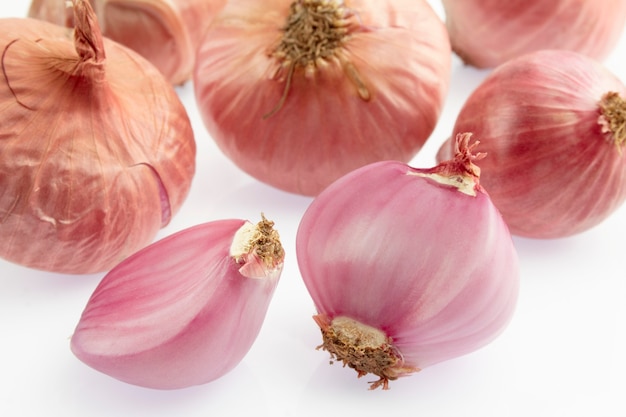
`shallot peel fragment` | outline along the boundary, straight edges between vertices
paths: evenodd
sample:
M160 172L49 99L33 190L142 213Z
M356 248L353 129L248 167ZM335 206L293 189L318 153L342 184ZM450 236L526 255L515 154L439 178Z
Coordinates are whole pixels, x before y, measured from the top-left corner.
M172 83L176 85L184 83L190 79L195 58L195 51L200 40L206 29L224 5L227 0L90 0L100 22L104 36L128 47L141 55L153 64ZM28 13L29 17L45 20L53 23L70 27L74 26L73 16L66 6L64 0L32 0Z
M284 251L272 222L263 217L256 225L239 219L213 221L180 231L150 245L125 260L109 272L98 285L88 302L71 339L71 349L80 360L96 370L130 384L157 389L179 389L212 381L229 372L243 359L258 335L283 268Z
M438 121L448 88L452 53L444 24L425 0L230 0L210 26L199 46L193 79L196 101L205 126L224 154L254 178L285 191L307 195L316 195L334 180L354 169L372 162L390 159L408 162L422 147Z
M504 2L500 0L443 0L446 19L446 23L453 49L467 64L482 68L495 67L522 55L544 49L562 49L581 53L599 60L606 58L613 50L623 33L626 22L626 2L622 0L509 0Z
M481 149L489 155L481 164L481 183L502 215L514 235L540 239L562 238L585 232L603 221L626 201L626 85L600 63L580 53L560 50L545 50L524 55L497 67L470 95L457 116L453 130L453 137L462 132L473 132L481 141ZM449 139L439 150L438 160L449 159L455 144Z
M457 152L453 158L430 169L417 169L396 161L382 161L365 166L342 177L317 196L305 213L297 230L296 249L301 275L317 309L314 319L321 329L323 342L320 347L330 353L332 358L356 370L358 377L372 373L379 378L370 387L387 389L391 380L414 373L431 365L469 353L489 343L506 328L513 315L518 293L519 279L518 257L506 224L479 183L480 170L474 162L485 155L472 152L477 143L469 144L470 134L457 135Z
M87 0L74 0L71 6L77 28L73 30L36 19L9 18L0 20L0 107L3 113L0 134L0 257L31 268L63 273L82 274L109 270L125 257L151 242L156 234L178 211L187 196L195 170L196 149L192 127L186 111L172 86L153 65L126 47L102 37L95 15Z

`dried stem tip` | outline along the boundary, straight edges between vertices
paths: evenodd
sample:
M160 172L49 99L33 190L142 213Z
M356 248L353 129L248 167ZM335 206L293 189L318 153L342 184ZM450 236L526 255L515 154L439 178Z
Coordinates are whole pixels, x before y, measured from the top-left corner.
M282 263L284 258L284 250L282 246L278 232L274 228L274 222L266 219L262 213L262 220L257 223L256 228L256 233L252 236L251 246L255 248L256 253L268 267L274 267L276 263Z
M626 102L617 92L609 92L603 96L600 105L601 114L599 118L599 123L602 129L602 132L609 135L609 140L618 146L624 146L626 143Z
M292 80L297 69L304 69L305 74L309 76L313 74L320 64L336 59L340 62L350 82L354 84L359 97L366 101L370 99L371 95L356 66L340 53L351 32L360 26L353 13L340 2L332 0L296 0L291 4L286 23L281 29L283 33L275 48L268 54L275 59L279 65L275 75L277 79L285 79L285 84L281 98L277 104L264 118L269 118L281 109L285 102L291 86Z
M320 314L313 317L322 330L323 344L318 347L329 352L333 359L343 362L344 365L356 370L359 378L371 372L380 378L376 381L370 382L370 390L380 387L384 390L388 389L389 381L397 379L399 376L419 371L418 368L404 366L404 362L401 355L393 345L392 340L379 330L349 318L340 316L330 320L327 315Z
M290 13L283 29L283 35L280 42L272 54L287 66L293 65L305 67L310 64L314 64L318 59L327 59L335 53L336 49L341 46L348 32L346 27L348 23L345 17L346 11L334 1L310 0L298 0L291 4Z

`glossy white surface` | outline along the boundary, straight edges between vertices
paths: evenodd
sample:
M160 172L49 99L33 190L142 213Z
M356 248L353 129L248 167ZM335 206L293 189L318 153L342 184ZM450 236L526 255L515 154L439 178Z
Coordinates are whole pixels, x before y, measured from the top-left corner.
M362 417L401 414L432 417L443 416L550 416L626 416L626 265L626 206L593 230L568 239L541 241L515 238L522 266L522 285L517 313L505 333L490 345L474 353L428 368L413 376L392 382L390 391L367 391L369 376L358 380L354 371L330 364L328 354L314 349L321 341L318 329L310 317L316 312L298 273L294 245L298 221L311 199L275 190L245 175L220 153L205 130L197 113L191 83L177 89L196 127L198 169L190 194L180 213L159 237L198 223L223 218L258 219L261 211L275 221L287 252L286 266L258 339L242 363L230 373L213 383L177 391L157 391L127 385L90 369L71 354L68 341L88 298L103 275L69 276L31 270L0 260L0 416L226 416L245 415L258 417L358 415ZM466 68L455 58L450 91L445 111L427 145L413 161L414 166L427 167L433 165L435 152L450 132L455 117L464 100L488 72ZM619 46L605 64L626 82L626 32ZM13 0L0 2L0 17L25 17L29 0ZM438 0L430 3L442 14Z

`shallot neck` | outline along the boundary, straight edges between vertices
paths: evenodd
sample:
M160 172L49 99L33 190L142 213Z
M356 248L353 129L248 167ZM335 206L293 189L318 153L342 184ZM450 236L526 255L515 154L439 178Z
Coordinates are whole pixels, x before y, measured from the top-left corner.
M480 168L473 163L485 157L487 153L475 152L473 151L480 142L476 141L470 144L472 133L466 132L457 135L455 139L455 154L453 158L442 162L433 168L429 169L413 170L409 171L409 174L431 179L440 184L456 188L460 192L472 196L477 196L477 191L481 189L479 184L480 174Z
M74 42L77 53L79 57L79 71L83 74L88 74L94 80L100 80L104 78L104 63L106 58L102 33L98 24L95 13L87 0L73 0L72 6L74 10Z

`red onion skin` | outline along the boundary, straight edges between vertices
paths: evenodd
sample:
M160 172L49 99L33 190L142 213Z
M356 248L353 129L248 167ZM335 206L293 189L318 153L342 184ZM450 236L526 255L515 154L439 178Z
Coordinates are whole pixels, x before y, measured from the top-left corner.
M436 125L448 87L451 59L449 42L443 23L426 2L411 0L353 0L345 2L345 6L356 11L361 27L351 35L341 52L356 68L371 94L369 101L363 100L337 59L329 61L309 77L302 68L295 68L288 95L282 107L270 117L264 118L280 101L285 89L285 82L274 78L280 64L269 53L286 21L291 0L234 0L229 2L208 31L198 50L194 79L196 100L205 126L222 151L243 170L260 181L289 192L306 195L315 195L337 178L353 169L378 160L395 159L408 162L420 149Z
M332 319L339 316L345 316L381 330L391 339L403 358L405 367L419 369L471 352L494 339L506 326L513 314L519 283L518 258L507 227L486 193L481 188L474 197L414 174L430 171L415 169L395 160L369 164L346 175L331 185L316 198L304 214L297 233L296 248L299 267L306 286L314 302L318 314Z
M617 145L611 136L602 132L598 119L600 115L599 103L605 93L612 91L626 98L626 89L623 83L599 63L574 52L553 50L536 52L509 62L495 69L470 96L461 109L454 126L453 135L462 132L473 132L488 157L481 161L481 184L488 192L509 226L512 234L532 238L546 239L568 237L585 231L600 223L619 207L626 198L626 154L622 145ZM438 160L448 159L453 146L449 140L440 148Z
M152 65L126 48L105 38L94 52L88 41L77 46L89 59L79 60L71 31L62 27L33 19L3 19L0 41L3 46L2 67L5 82L0 85L0 102L4 103L3 117L6 122L0 129L0 152L3 156L0 171L0 256L12 262L32 268L62 273L83 274L108 270L129 254L148 244L179 209L186 197L195 171L195 141L187 113L172 87Z
M132 255L110 271L102 280L90 298L71 339L71 349L78 358L91 367L110 376L131 384L157 389L178 389L213 381L229 372L244 358L258 335L282 270L282 262L264 278L248 278L239 271L242 265L234 261L229 252L233 236L246 221L234 219L209 222L178 232L152 244Z
M622 0L557 0L553 1L537 0L512 0L504 2L497 0L443 0L447 25L453 49L467 64L482 68L495 67L513 58L542 49L563 49L578 52L602 61L612 52L624 31L626 23L626 3Z

